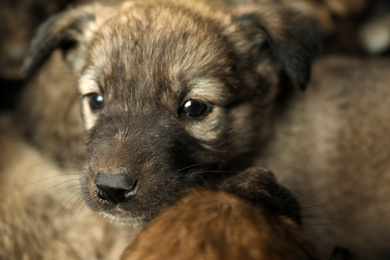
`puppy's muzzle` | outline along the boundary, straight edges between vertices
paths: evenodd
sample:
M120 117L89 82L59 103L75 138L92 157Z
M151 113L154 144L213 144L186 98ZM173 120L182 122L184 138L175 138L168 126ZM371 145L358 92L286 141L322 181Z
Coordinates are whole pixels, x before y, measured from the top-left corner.
M99 171L95 179L95 191L98 198L102 200L111 202L116 204L123 203L128 201L135 196L138 190L139 185L137 180L133 180L129 175L124 173L116 174L111 174L100 172Z

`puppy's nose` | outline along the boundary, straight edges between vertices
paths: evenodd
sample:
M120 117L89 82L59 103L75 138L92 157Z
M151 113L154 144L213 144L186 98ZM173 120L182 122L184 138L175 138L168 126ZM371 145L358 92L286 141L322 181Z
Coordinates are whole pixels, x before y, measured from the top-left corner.
M116 204L125 202L129 200L134 197L137 192L138 188L138 183L136 179L135 181L127 174L122 173L120 174L107 174L99 171L95 179L95 190L96 194L100 199L111 202Z

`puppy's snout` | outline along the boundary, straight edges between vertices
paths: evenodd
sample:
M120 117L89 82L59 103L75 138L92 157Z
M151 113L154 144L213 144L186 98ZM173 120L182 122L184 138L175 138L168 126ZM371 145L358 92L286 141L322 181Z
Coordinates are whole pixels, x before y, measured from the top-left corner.
M95 179L95 190L97 197L103 200L111 202L116 204L125 202L129 200L134 197L137 192L138 188L138 181L132 179L129 175L124 173L116 174L107 174L99 171Z

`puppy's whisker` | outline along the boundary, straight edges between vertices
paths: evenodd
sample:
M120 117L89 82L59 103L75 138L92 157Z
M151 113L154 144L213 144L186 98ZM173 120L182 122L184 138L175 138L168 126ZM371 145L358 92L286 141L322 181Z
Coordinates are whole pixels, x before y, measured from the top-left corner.
M202 163L199 163L193 164L183 168L179 169L178 172L179 172L192 168L203 165L207 165L209 163L205 163L206 162Z
M333 225L337 223L341 223L342 221L347 220L350 216L350 212L339 212L341 213L327 214L323 214L319 215L313 214L304 214L302 215L303 221L304 224L308 226L311 225L325 225L323 226Z
M69 198L63 198L65 199L61 200L61 203L59 204L63 205L61 207L55 214L51 219L51 223L52 222L64 211L65 211L69 203L74 199L78 197L79 196L75 195ZM64 203L62 202L67 201ZM65 214L67 214L66 212Z
M50 191L54 189L57 189L59 187L64 187L64 189L66 189L70 187L75 187L80 186L78 179L76 180L68 180L55 185L50 187L50 188L44 190L39 192L38 194L42 194ZM70 183L74 183L74 185L70 186L69 185Z
M80 218L81 214L87 210L89 210L89 209L88 205L84 204L85 203L80 203L81 207L78 211L74 212L75 218L74 217L75 222Z
M201 175L205 174L222 173L229 174L238 173L238 171L219 170L199 170L201 171L196 171L189 173L192 175ZM222 177L224 177L223 175Z
M59 174L55 176L51 176L46 178L41 179L31 182L28 183L20 186L22 188L37 184L42 183L46 181L50 181L54 179L65 179L65 181L64 182L79 181L79 178L71 178L73 179L68 178L72 175L63 175Z
M79 208L82 207L87 206L84 201L84 199L82 195L82 194L81 190L78 195L79 197L79 198L76 202L74 207L73 207L72 211L76 213L77 211L78 213Z

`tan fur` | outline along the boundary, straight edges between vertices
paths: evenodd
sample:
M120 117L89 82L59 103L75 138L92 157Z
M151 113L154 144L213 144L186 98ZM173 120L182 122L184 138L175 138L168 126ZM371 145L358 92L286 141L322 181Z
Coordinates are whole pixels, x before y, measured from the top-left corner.
M106 4L117 4L124 1L122 0L44 0L40 1L32 0L2 0L0 3L0 29L2 33L2 36L0 40L0 77L10 80L22 80L21 68L24 56L27 52L29 43L31 40L37 27L49 17L68 8L73 7L92 2L103 2Z
M56 0L50 1L11 0L4 0L0 2L0 27L2 34L0 41L0 77L13 80L17 79L21 79L21 75L20 71L24 56L27 51L29 43L37 26L41 23L48 17L64 9L67 4L75 1L71 1Z
M310 200L301 197L304 214L318 216L319 220L331 218L325 227L305 220L304 227L326 256L335 244L351 247L368 256L386 259L389 254L386 242L390 236L390 228L382 216L388 213L386 186L380 186L389 179L387 105L385 98L389 94L386 85L389 66L387 61L323 60L316 63L312 82L306 94L297 91L290 83L305 87L308 79L310 62L316 53L316 37L310 20L279 6L265 5L234 10L204 2L178 1L141 1L122 9L107 9L103 19L84 19L90 16L101 17L90 8L74 10L57 20L63 27L44 25L27 58L25 73L33 73L52 50L60 46L56 37L80 41L76 53L81 51L85 66L80 72L79 89L85 100L90 93L84 93L86 80L91 80L100 87L96 92L104 96L105 107L95 112L96 120L91 120L88 155L84 164L83 185L84 194L89 206L114 222L122 224L143 224L178 197L178 191L199 182L219 179L214 172L227 174L253 166L252 159L274 171L283 185L293 188L297 196L312 191L308 196ZM112 203L97 196L95 179L99 172L113 176L126 173L140 184L137 196L124 203ZM226 84L210 84L207 100L214 105L208 115L200 119L182 118L178 110L193 88L198 99L203 95L196 84L200 82L217 82L222 79L226 80ZM75 16L89 26L69 30ZM210 136L198 132L211 126L215 127ZM83 37L91 33L91 28L97 29L93 37ZM182 138L178 144L173 142L178 136ZM84 113L87 122L91 114Z
M387 24L386 20L383 16L384 10L389 9L384 3L386 0L296 0L226 0L227 3L233 6L238 6L255 3L270 3L281 4L293 8L298 11L311 16L318 21L325 39L325 46L324 50L326 54L343 54L356 55L377 54L388 49L389 41L386 39L388 34L384 28L389 28ZM376 19L381 16L383 19ZM367 20L367 24L362 26Z
M80 197L81 193L79 185L79 174L77 170L61 170L24 141L22 137L17 134L10 116L0 115L0 122L0 195L2 199L0 205L0 259L16 260L23 259L29 260L46 259L117 259L123 248L123 241L129 241L130 237L125 233L121 233L113 228L87 209Z
M64 166L75 168L79 168L79 161L85 152L85 134L76 90L72 86L76 86L76 76L64 63L60 52L56 52L40 71L28 83L19 98L17 110L17 119L18 128L21 129L23 136L43 153L47 158Z
M343 25L355 15L359 15L369 6L370 0L220 0L232 6L238 6L256 3L269 3L282 4L298 10L306 14L314 17L320 21L321 27L324 33L331 34L337 30L337 26Z
M386 100L390 93L388 86L390 64L387 60L373 59L362 60L332 57L319 61L314 67L312 82L305 94L298 94L286 113L277 120L274 137L257 164L268 167L276 173L281 183L294 188L295 194L303 194L311 190L308 194L302 197L302 204L305 228L318 243L324 254L334 245L336 239L340 244L354 248L369 259L385 259L388 254L387 238L390 234L390 227L388 221L380 216L390 213L390 207L386 183L390 182L389 161L390 127L388 119L389 104Z

